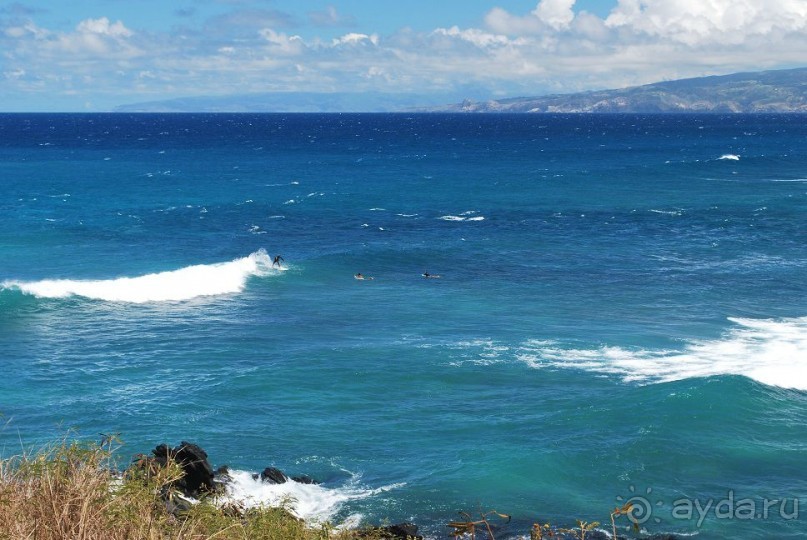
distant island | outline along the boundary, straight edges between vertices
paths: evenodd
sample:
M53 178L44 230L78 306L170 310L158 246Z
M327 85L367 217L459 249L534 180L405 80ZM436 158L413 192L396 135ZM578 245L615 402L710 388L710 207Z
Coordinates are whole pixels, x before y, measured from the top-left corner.
M125 105L116 108L114 112L384 112L511 113L807 113L807 67L801 68L683 79L619 89L481 101L466 99L459 103L444 105L450 99L446 95L390 93L348 93L283 92L220 96L200 96Z
M522 97L480 102L466 100L458 104L437 107L419 108L423 112L525 113L768 113L807 113L807 67L796 69L768 71L704 77L676 80L620 89L553 95L538 97Z
M220 96L196 96L121 105L113 110L115 112L158 113L260 113L264 112L297 113L401 112L418 107L435 106L461 98L462 94L430 94L363 92L267 92L263 93L239 94Z

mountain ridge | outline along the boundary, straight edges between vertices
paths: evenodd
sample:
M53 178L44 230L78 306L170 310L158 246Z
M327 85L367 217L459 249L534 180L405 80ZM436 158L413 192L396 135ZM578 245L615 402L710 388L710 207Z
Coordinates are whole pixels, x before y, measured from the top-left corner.
M420 93L345 92L337 93L299 92L276 92L218 96L196 96L122 105L115 108L114 112L294 112L328 113L373 112L541 113L807 113L807 67L793 69L738 73L659 82L628 88L500 99L486 101L467 99L459 103L440 104L463 95L454 93L451 97Z
M807 113L807 68L785 69L673 80L619 89L591 91L568 94L557 94L535 97L520 97L486 101L482 102L466 100L461 103L436 107L423 107L416 110L421 112L534 113L671 113L678 112L713 113Z

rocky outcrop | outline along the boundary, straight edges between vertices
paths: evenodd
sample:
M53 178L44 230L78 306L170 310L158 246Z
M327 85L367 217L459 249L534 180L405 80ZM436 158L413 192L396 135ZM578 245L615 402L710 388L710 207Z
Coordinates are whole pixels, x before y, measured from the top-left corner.
M260 477L261 481L266 482L272 484L280 484L285 483L288 479L284 473L278 469L273 467L267 467L260 473Z
M173 486L187 496L197 497L205 493L211 493L215 491L214 472L208 460L207 453L197 445L182 440L179 446L171 448L164 444L159 445L152 450L153 460L156 465L165 467L170 461L177 463L181 468L184 474Z
M423 536L419 535L417 525L407 522L381 527L372 527L365 530L359 535L374 538L382 538L392 540L423 540Z
M185 497L194 498L222 491L231 479L228 468L225 464L214 471L208 459L207 453L199 446L183 440L178 446L172 448L166 444L160 444L153 449L150 456L141 454L135 457L134 466L146 470L151 470L164 467L172 462L180 466L183 472L182 477L169 486L175 494L178 493ZM303 484L317 484L318 482L307 475L289 476L277 468L273 467L267 467L262 471L253 475L253 479L272 484L281 484L291 481Z

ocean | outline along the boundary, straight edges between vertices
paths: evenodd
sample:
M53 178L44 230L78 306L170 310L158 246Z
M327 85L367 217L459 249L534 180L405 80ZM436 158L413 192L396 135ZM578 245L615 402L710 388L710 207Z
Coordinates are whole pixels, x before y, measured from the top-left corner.
M640 530L703 538L803 538L807 509L807 117L802 115L2 114L0 123L0 456L7 457L65 438L99 440L99 433L119 433L124 457L186 440L205 448L214 466L228 464L234 472L233 496L259 505L292 496L295 512L310 520L349 525L413 521L428 538L445 538L448 521L494 509L513 518L497 530L497 538L527 535L533 522L573 527L576 519L601 522L610 531L610 511L631 500ZM270 465L320 483L263 485L251 475Z

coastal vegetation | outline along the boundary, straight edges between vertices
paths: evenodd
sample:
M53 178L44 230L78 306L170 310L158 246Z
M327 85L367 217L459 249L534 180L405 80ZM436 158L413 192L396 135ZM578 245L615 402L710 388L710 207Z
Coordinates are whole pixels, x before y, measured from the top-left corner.
M311 527L283 507L250 509L212 504L203 499L200 504L184 505L175 503L183 499L174 487L185 473L178 464L170 462L160 467L129 467L124 471L117 471L114 459L114 439L108 438L99 444L63 442L30 455L26 454L0 460L0 540L36 539L41 540L246 540L272 539L277 540L349 540L355 533L334 530L327 526Z
M216 487L205 491L192 477L209 468L204 451L196 445L184 442L173 450L162 444L153 451L154 456L139 455L121 471L116 458L117 438L105 435L99 444L65 440L36 452L0 459L0 540L270 540L422 540L415 525L406 523L357 529L341 529L328 524L310 524L294 515L287 503L274 507L247 508L239 503L222 503L216 499ZM478 532L488 540L496 540L491 516L509 523L511 516L492 510L479 513L479 520L464 512L459 512L463 519L447 522L448 534L456 540L476 540ZM586 540L608 538L595 522L577 521L577 527L566 528L536 523L529 532L517 537L538 540L545 538ZM629 503L611 513L612 538L619 538L614 520L621 515L630 516L631 507ZM195 456L192 463L184 460L183 456ZM217 474L226 476L226 470Z

